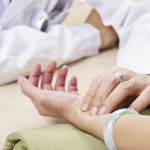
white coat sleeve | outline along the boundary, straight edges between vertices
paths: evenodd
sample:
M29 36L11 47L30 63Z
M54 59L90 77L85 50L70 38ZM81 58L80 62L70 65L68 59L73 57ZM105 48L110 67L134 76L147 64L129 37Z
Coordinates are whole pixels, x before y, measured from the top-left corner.
M137 19L133 26L130 26L130 30L129 28L121 32L120 31L121 38L122 36L122 41L120 41L120 46L117 57L117 65L121 67L126 68L135 72L142 74L150 74L150 13L146 13L146 14L142 16Z
M7 30L2 30L0 33L0 85L8 83L16 80L20 76L28 76L34 64L37 62L41 63L43 72L47 65L50 60L57 60L57 67L61 66L61 65L75 61L81 58L97 54L99 50L101 43L100 36L100 32L95 28L89 24L77 25L67 26L57 24L59 25L54 25L45 33L38 31L27 26L16 26L11 28Z
M119 37L120 42L119 43L119 49L117 57L117 65L124 68L143 74L150 74L150 11L149 7L150 5L150 1L148 0L88 0L93 6L97 11L101 17L104 25L109 26L111 25L115 30Z
M128 5L128 9L129 11L125 15L124 21L121 27L119 28L118 32L120 39L119 49L117 57L117 65L121 67L126 68L135 72L142 74L150 74L150 26L150 11L149 7L150 5L150 1L147 0L143 1L142 0L136 1L132 0L132 4L131 1Z

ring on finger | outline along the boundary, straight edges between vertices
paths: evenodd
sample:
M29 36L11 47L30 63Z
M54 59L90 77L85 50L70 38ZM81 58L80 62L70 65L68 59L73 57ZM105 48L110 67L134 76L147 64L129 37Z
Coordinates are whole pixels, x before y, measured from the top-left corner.
M120 83L124 82L124 78L121 73L117 72L115 74L118 78L119 76L120 82Z

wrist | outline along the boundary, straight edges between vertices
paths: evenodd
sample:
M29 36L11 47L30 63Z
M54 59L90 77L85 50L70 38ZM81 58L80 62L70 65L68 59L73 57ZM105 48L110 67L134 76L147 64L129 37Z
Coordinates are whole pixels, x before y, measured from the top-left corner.
M76 127L85 132L95 136L96 137L102 140L104 139L103 136L103 132L106 120L107 120L110 115L109 114L105 115L98 116L100 115L95 116L91 116L89 112L85 112L81 111L81 107L82 101L80 102L76 102L72 108L68 113L66 120L67 121Z
M67 112L65 119L67 121L71 124L82 130L83 125L84 127L84 122L85 116L84 112L81 111L81 109L82 101L78 101L78 100L74 102L70 107Z

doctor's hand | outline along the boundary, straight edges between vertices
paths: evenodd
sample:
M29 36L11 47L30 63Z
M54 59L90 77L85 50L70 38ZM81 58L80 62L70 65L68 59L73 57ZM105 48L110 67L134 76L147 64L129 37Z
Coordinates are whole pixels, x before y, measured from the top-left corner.
M29 97L38 111L40 115L44 116L48 116L62 119L67 120L66 116L67 117L69 113L75 109L77 105L81 105L83 99L78 93L77 84L77 80L75 76L72 77L69 83L68 88L68 94L65 90L65 82L68 70L68 66L63 66L60 71L57 78L56 83L54 89L52 85L53 84L51 84L56 67L56 63L55 61L51 61L45 70L41 83L41 89L38 88L39 80L41 72L41 65L38 63L34 66L29 77L29 80L23 77L19 77L18 79L18 83L20 84L22 92L28 97Z
M126 69L115 66L109 70L102 74L96 78L95 78L90 87L85 97L84 98L82 105L82 111L89 111L90 109L90 114L93 115L97 115L97 114L101 115L110 113L117 109L130 107L128 108L133 109L139 112L143 110L145 108L150 104L150 76L148 75L142 75ZM117 75L114 74L118 72L123 76L125 82L121 82L122 78L121 80Z

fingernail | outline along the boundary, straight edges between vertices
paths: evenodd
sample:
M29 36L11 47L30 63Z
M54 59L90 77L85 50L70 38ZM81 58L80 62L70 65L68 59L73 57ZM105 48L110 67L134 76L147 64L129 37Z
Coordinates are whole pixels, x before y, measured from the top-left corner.
M48 63L52 64L50 63L55 63L57 61L54 60L52 60Z
M36 62L33 67L35 67L40 63Z
M128 109L135 110L134 108L130 108Z
M65 69L63 68L69 68L65 65L61 68Z
M89 107L89 105L88 104L84 104L82 107L82 111L88 111Z
M18 83L21 84L23 82L22 77L19 77L18 79Z
M93 107L91 110L90 114L93 115L91 116L97 115L98 111L98 108L97 107Z
M97 114L102 115L106 114L107 111L106 107L102 107L99 112L99 113Z

